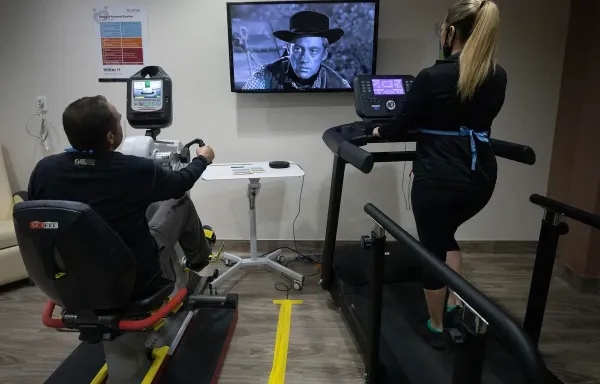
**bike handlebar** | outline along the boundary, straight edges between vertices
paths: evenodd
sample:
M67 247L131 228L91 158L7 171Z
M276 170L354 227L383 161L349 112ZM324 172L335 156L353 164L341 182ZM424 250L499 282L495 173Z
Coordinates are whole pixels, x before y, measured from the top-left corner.
M169 302L164 305L157 311L148 317L140 320L119 320L117 329L124 331L139 331L147 329L153 326L165 317L183 302L188 292L186 288L182 288L177 293ZM52 315L56 304L50 300L46 304L42 317L43 324L47 327L61 329L71 328L64 324L62 319L53 318Z

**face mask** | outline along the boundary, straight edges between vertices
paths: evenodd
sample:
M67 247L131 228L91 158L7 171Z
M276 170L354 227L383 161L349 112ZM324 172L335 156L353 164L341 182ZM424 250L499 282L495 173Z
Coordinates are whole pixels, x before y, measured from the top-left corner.
M448 42L448 36L446 36L446 40L443 47L443 54L445 59L448 59L452 54L452 41ZM449 29L448 27L448 31L449 33Z
M444 59L448 59L452 54L452 48L450 46L444 45L443 50Z

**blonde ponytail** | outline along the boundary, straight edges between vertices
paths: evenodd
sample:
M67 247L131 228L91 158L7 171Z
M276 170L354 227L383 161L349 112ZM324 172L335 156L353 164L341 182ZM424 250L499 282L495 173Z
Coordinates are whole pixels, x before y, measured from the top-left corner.
M489 0L481 1L469 1L478 5L473 29L464 46L460 58L460 74L458 84L458 93L463 101L471 99L480 85L484 82L492 69L495 69L495 63L496 43L499 24L499 10L496 4Z

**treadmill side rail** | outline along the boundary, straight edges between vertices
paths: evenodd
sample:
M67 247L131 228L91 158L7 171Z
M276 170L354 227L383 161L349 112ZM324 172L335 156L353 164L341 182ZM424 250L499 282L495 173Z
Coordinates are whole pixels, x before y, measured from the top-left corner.
M540 353L535 345L524 330L520 327L504 312L494 304L472 285L437 258L419 242L380 210L372 204L368 203L364 206L365 211L378 224L384 228L388 234L400 242L406 245L408 249L418 257L423 267L427 268L450 289L469 302L470 306L488 321L489 325L502 334L507 348L516 359L529 384L547 384L548 372Z
M380 384L380 351L382 307L383 295L383 272L385 261L385 250L386 242L385 231L379 226L371 234L371 239L370 244L372 248L372 257L369 264L370 268L369 274L371 276L369 308L370 324L367 336L368 342L367 370L365 376L365 380L367 384Z

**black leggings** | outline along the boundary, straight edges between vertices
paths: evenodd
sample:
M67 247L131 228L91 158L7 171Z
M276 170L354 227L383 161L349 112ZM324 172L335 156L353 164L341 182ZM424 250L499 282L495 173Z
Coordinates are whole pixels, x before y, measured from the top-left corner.
M458 188L445 185L437 185L430 181L415 181L412 188L412 205L418 234L421 244L441 260L445 261L447 251L461 251L455 239L455 234L459 226L474 216L484 208L489 201L493 193L494 185L471 186ZM423 269L421 278L424 288L428 290L438 290L444 288L445 284L438 279L428 269Z

